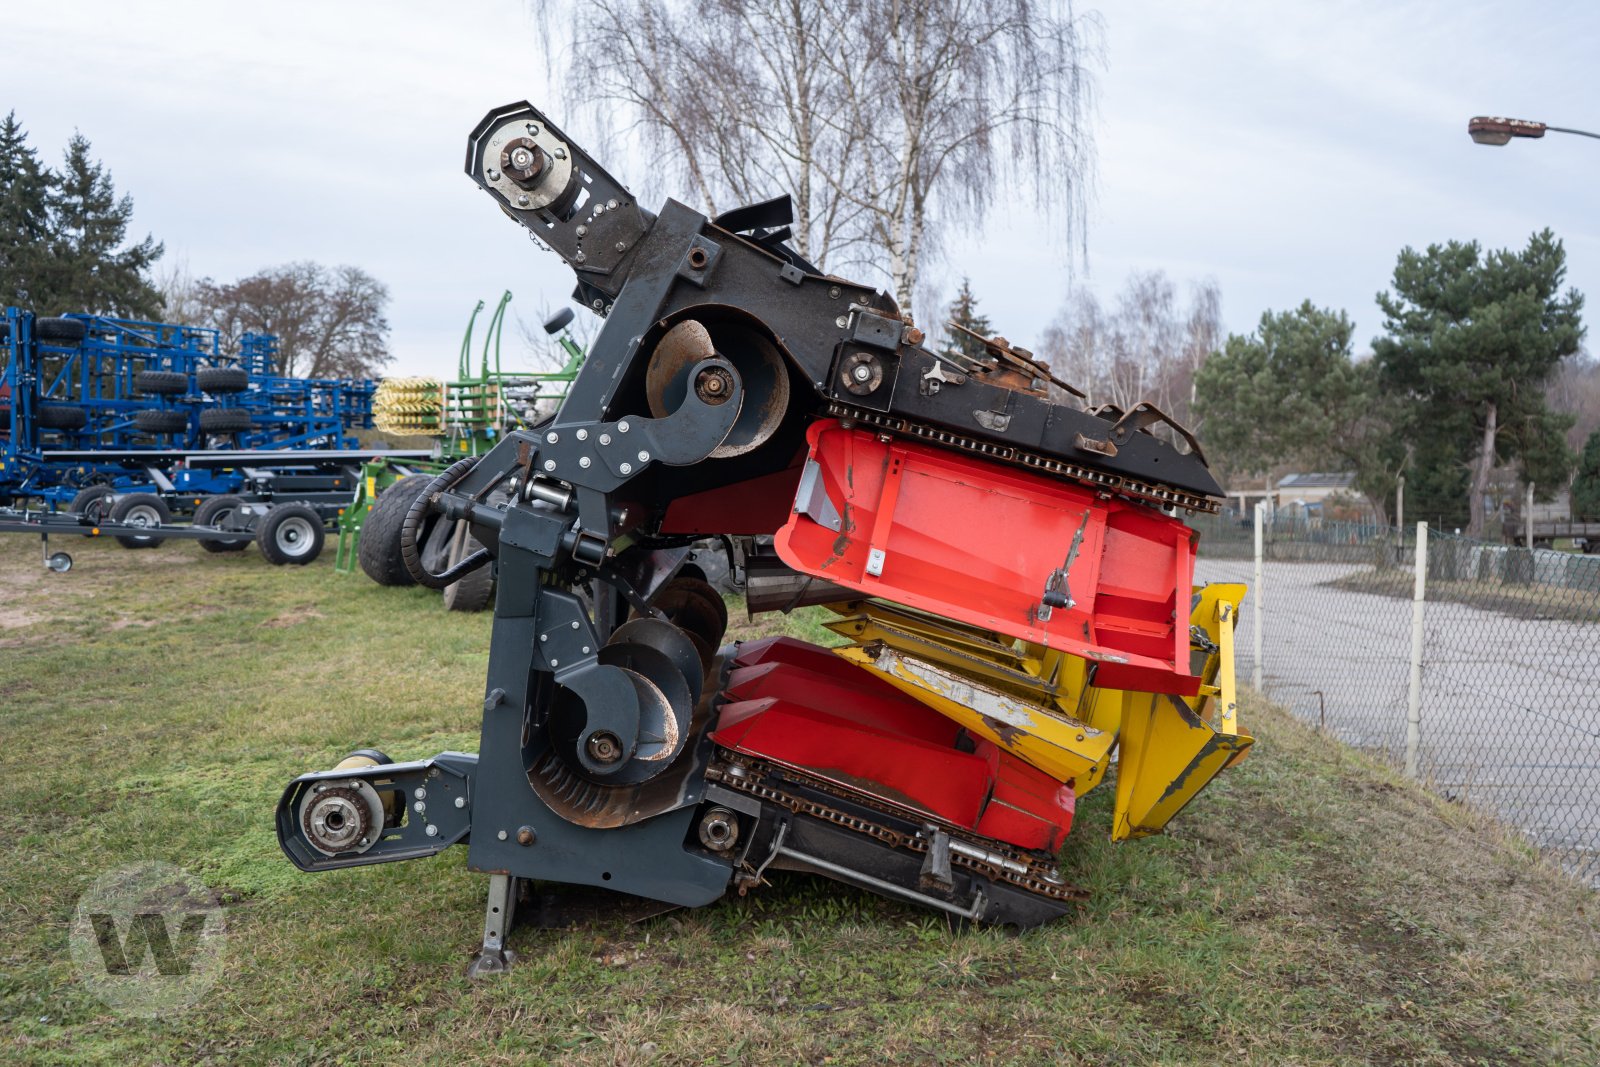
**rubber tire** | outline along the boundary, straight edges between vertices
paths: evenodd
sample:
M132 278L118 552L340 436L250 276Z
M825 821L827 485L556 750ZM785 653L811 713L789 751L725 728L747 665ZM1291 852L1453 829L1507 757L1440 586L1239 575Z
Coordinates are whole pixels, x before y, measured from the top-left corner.
M226 494L206 498L194 512L193 523L197 526L214 526L237 510L244 502L241 497ZM246 535L239 539L202 539L200 543L203 550L214 553L238 552L244 550L252 539Z
M246 390L249 384L249 376L247 371L240 367L225 366L200 368L195 375L198 387L202 392L216 394L236 393Z
M79 490L71 500L68 511L86 516L92 524L99 525L109 516L109 506L105 503L105 499L115 494L114 487L106 485L93 485Z
M258 548L268 562L276 566L309 564L319 557L325 542L325 531L322 517L311 507L301 504L283 504L272 507L257 528L256 537ZM279 542L280 530L287 526L308 536L304 548L286 550Z
M183 411L166 409L148 409L134 412L134 421L136 428L143 433L157 435L180 434L188 431L189 423L187 413Z
M38 408L36 419L39 428L67 431L80 431L87 425L88 419L87 411L80 407L64 405L44 404Z
M253 425L250 412L235 408L210 408L199 411L199 424L201 432L221 434L244 432L249 431Z
M172 514L163 500L154 494L136 493L120 497L112 508L109 517L113 522L123 522L131 512L141 509L154 511L158 522L163 524L171 522ZM158 536L118 535L115 539L126 548L133 549L155 548L166 540Z
M494 568L492 561L464 575L441 592L446 610L461 612L480 612L492 605L495 589ZM446 565L453 566L484 546L472 534L467 524L458 522L456 531L452 537Z
M139 393L150 395L183 395L189 390L189 379L187 375L177 372L154 370L141 370L134 376L134 387Z
M364 520L360 536L357 555L362 571L377 584L398 587L416 585L415 580L404 565L400 551L401 526L412 504L432 479L432 475L420 474L403 477L381 492L373 507Z
M36 339L43 341L60 342L75 344L82 341L86 334L86 324L81 320L62 317L45 317L35 319L33 332Z

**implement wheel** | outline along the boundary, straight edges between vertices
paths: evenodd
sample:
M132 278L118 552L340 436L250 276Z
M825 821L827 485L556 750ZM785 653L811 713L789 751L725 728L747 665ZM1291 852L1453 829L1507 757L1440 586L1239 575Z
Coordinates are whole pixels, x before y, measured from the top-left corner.
M103 523L108 516L110 507L108 498L114 495L113 487L105 485L96 485L80 489L71 500L68 510L82 515L90 522L97 525Z
M134 387L138 392L149 395L182 395L187 392L189 380L187 375L179 372L152 370L141 370L134 376Z
M491 605L494 592L494 578L492 564L472 570L444 589L442 593L446 610L462 612L480 612ZM470 532L469 524L459 521L450 542L447 565L454 566L484 546Z
M136 493L121 497L111 509L110 516L112 521L129 525L153 527L171 522L172 516L166 504L156 494ZM164 538L153 535L117 535L116 540L125 547L131 549L155 548L164 542Z
M411 506L432 479L432 475L420 474L402 478L383 490L362 524L357 554L361 568L377 584L389 586L411 586L416 582L404 565L400 550L401 526Z
M36 417L39 428L72 431L82 430L87 424L88 418L86 410L82 407L62 405L43 404L38 408Z
M240 497L231 495L219 495L205 500L195 511L193 521L196 526L223 526L231 519L243 502ZM242 551L250 542L250 538L245 535L242 539L222 538L200 540L201 547L208 552L217 553Z
M261 554L273 565L305 565L318 558L324 545L325 533L322 517L313 509L303 504L286 504L272 507L258 528L256 538Z

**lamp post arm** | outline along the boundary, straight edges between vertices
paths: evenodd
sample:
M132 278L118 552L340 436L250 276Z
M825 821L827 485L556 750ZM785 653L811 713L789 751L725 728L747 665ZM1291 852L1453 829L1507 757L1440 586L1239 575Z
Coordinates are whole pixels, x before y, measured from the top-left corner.
M1568 128L1564 128L1546 125L1546 131L1559 132L1583 136L1596 139L1600 139L1600 133L1598 133Z

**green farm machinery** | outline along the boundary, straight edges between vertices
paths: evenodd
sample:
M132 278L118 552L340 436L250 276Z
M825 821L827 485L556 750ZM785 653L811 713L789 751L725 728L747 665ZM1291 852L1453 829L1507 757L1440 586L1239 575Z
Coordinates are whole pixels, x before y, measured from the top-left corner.
M553 368L538 370L507 370L502 363L502 337L511 291L506 291L489 317L474 372L474 331L486 304L478 301L463 337L455 380L422 377L390 378L381 382L373 401L373 424L381 431L399 436L435 438L434 459L400 465L381 460L365 465L354 498L341 515L336 570L351 573L358 566L377 583L387 585L415 584L400 558L399 536L404 517L430 479L456 460L486 454L507 432L531 427L553 415L582 364L585 352L568 330L575 315L566 307L544 322L544 329L555 341L559 355ZM464 523L439 524L421 552L437 566L452 565L480 548ZM478 611L489 606L494 591L490 571L481 568L443 590L445 603L451 610Z

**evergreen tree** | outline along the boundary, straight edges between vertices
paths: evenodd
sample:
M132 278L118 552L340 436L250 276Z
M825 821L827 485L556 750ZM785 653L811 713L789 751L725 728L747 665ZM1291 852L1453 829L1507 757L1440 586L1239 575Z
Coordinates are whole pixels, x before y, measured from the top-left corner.
M49 198L52 175L42 166L36 153L27 143L27 134L13 111L0 121L0 305L30 306L49 264Z
M103 166L91 157L89 140L75 133L65 153L63 168L56 177L50 199L54 225L52 245L56 259L48 303L36 293L35 307L42 311L82 311L145 319L158 318L162 307L161 295L146 274L165 249L150 236L128 247L122 247L134 207L130 196L117 197L111 178Z
M1467 508L1470 534L1483 537L1488 530L1485 498L1494 468L1506 460L1518 460L1525 480L1548 487L1564 483L1571 461L1563 437L1570 420L1547 409L1544 386L1564 359L1577 351L1584 331L1579 317L1584 298L1575 290L1560 291L1565 275L1565 250L1549 230L1534 235L1525 250L1482 253L1476 242L1430 246L1424 253L1404 248L1395 267L1392 293L1378 294L1388 335L1374 340L1375 361L1383 390L1403 399L1410 414L1399 432L1413 441L1446 444L1456 467L1470 467Z
M1588 436L1582 451L1571 490L1571 514L1574 519L1585 521L1600 521L1600 429Z
M953 302L948 306L947 317L949 321L983 337L991 336L993 326L988 318L978 313L976 298L971 291L969 279L963 278L961 287ZM977 358L984 357L985 345L976 338L951 327L946 327L946 334L948 343L945 349L946 354Z

